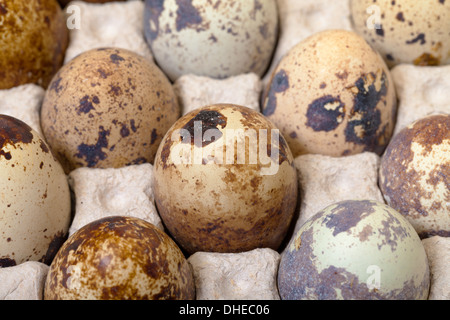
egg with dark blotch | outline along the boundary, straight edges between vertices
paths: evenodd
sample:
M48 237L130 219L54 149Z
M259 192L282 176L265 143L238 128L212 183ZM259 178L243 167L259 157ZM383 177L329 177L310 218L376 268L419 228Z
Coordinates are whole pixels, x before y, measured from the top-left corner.
M277 0L241 1L180 0L145 0L144 30L146 39L159 66L169 77L173 81L186 74L193 74L221 79L246 73L254 73L262 77L269 66L278 38L278 13Z
M430 286L430 271L427 257L423 244L411 224L399 213L383 203L366 200L349 200L330 205L309 219L294 236L281 256L277 280L281 299L286 300L427 300Z
M0 188L0 207L2 212L0 216L0 268L15 266L27 261L38 261L46 264L50 264L54 256L66 238L71 220L71 199L68 181L61 166L53 156L46 143L37 132L32 129L25 123L15 118L0 114L0 178L2 182Z
M263 247L277 249L285 237L293 217L297 202L297 175L291 152L279 130L260 113L242 106L227 104L218 104L197 109L187 114L176 122L168 132L161 143L154 163L154 196L157 207L164 224L177 243L189 253L200 251L215 252L241 252Z
M50 267L45 283L44 294L44 300L191 300L195 298L195 290L192 269L181 251L169 236L150 223L137 218L129 217L113 216L94 221L86 225L70 236L61 248Z
M375 3L371 0L352 0L350 6L351 14L354 30L360 34L380 52L390 68L403 63L424 66L436 66L450 63L450 2L443 0L417 1L413 0L379 0Z
M263 113L279 128L285 137L295 157L305 154L320 154L330 156L341 156L352 155L367 151L382 154L392 135L396 120L397 102L395 87L388 68L381 57L362 37L351 31L339 30L326 30L313 35L294 46L282 59L274 71L264 92L262 104Z
M174 91L167 77L154 63L135 53L124 49L114 48L101 48L84 52L65 65L55 76L46 92L41 111L42 130L55 156L59 159L67 173L79 167L106 168L117 168L133 164L152 163L159 144L167 130L182 114Z
M407 218L422 238L436 236L450 237L450 115L446 114L429 116L419 119L402 130L393 138L381 160L379 179L380 188L387 203Z
M54 75L62 65L69 38L64 14L56 0L2 0L0 4L0 46L1 50L0 61L0 89L8 89L24 84L33 83L46 88Z

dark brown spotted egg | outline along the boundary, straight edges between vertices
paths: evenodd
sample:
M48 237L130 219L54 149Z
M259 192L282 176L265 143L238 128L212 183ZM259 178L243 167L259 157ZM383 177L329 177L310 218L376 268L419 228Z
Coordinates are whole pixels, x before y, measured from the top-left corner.
M78 167L115 168L148 162L152 163L159 144L167 130L179 118L181 111L173 89L168 79L154 63L135 53L124 49L114 48L102 48L88 51L78 56L64 66L55 76L46 92L41 111L42 130L55 156L59 159L67 173Z
M354 29L360 34L380 52L390 67L403 63L425 66L436 66L450 63L450 0L442 0L417 1L413 0L380 0L376 1L370 0L351 0L351 13Z
M52 155L48 146L36 131L32 130L27 124L15 118L0 114L0 178L2 182L0 186L0 268L18 265L27 261L39 261L46 264L50 264L54 256L66 238L71 218L71 201L68 181L61 166Z
M144 24L146 39L158 64L173 82L182 75L190 73L215 78L224 78L252 72L260 76L264 74L270 63L276 44L278 36L278 9L276 0L239 1L201 0L146 0Z
M221 252L241 252L263 247L277 249L285 237L294 213L297 202L297 176L291 152L279 130L260 113L242 106L226 104L218 104L194 110L178 120L167 133L159 147L154 166L154 190L157 207L165 225L178 244L191 254L198 251Z
M388 204L404 215L415 228L421 237L437 235L450 237L450 114L428 116L416 121L401 131L393 138L381 160L380 173L380 188Z
M103 3L114 2L127 1L125 0L78 0L81 1L89 3ZM61 5L64 6L68 5L69 3L73 1L74 0L58 0Z
M172 300L176 299L185 300L195 299L195 288L191 268L181 251L169 236L150 223L137 218L114 216L92 222L77 231L63 245L51 265L45 282L44 295L44 300Z
M66 48L68 44L68 31L62 10L56 0L1 0L0 5L0 89L7 89L24 84L35 83L45 88L63 63Z
M294 46L284 57L274 71L263 96L263 112L283 133L295 157L304 154L320 154L332 156L342 156L355 154L367 151L381 154L390 140L395 124L397 105L395 88L389 70L380 55L360 36L353 32L341 30L327 30L313 35Z
M278 274L278 285L281 298L287 300L427 300L430 284L430 273L426 252L418 235L410 223L399 213L385 204L373 201L359 200L348 200L328 206L307 221L300 229L281 256Z

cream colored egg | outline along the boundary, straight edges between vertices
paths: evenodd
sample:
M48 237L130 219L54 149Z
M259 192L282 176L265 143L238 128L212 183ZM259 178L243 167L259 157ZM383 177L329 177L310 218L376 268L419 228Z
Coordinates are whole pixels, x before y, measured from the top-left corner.
M450 63L450 2L443 0L418 1L412 0L380 0L376 1L370 0L351 0L351 12L354 28L359 33L381 53L390 67L403 63L413 64L421 66L432 66Z
M202 107L181 117L168 132L158 150L154 166L154 183L155 201L163 222L178 244L190 253L200 251L223 252L241 252L263 247L277 249L285 237L294 213L297 202L297 176L291 152L279 130L260 113L242 106L223 104Z
M79 167L115 168L148 162L152 163L159 144L167 130L179 118L181 111L174 91L168 79L154 63L131 51L119 48L99 48L82 53L60 69L53 79L46 93L41 110L41 124L44 135L55 155L60 161L67 173Z
M283 133L295 157L304 154L320 154L332 156L340 156L356 154L365 151L381 154L392 135L396 118L397 104L395 88L389 70L381 57L362 37L353 32L341 30L327 30L313 35L294 46L281 61L273 73L263 96L263 112Z
M200 0L168 0L162 1L146 0L144 24L146 38L157 62L170 79L174 81L182 75L191 73L214 78L224 78L250 72L262 76L269 66L278 36L278 15L277 4L275 0L240 1Z
M331 205L320 211L306 222L292 239L286 250L282 254L278 274L278 286L281 298L285 300L427 300L430 286L430 270L426 253L421 240L410 223L401 215L389 206L375 201L361 200L348 200Z
M66 237L71 219L71 202L68 182L61 166L53 156L47 145L39 135L26 124L19 120L5 115L0 115L0 163L1 195L0 204L2 212L0 216L0 267L5 267L17 265L27 261L38 261L49 264Z
M380 169L380 188L388 204L404 215L415 228L421 237L427 237L437 235L450 237L450 114L429 116L416 121L398 133L392 140L382 158Z
M113 216L94 221L81 228L68 239L61 248L50 267L45 283L44 294L44 300L190 300L195 299L195 287L191 267L174 241L166 234L153 225L141 219L130 217Z

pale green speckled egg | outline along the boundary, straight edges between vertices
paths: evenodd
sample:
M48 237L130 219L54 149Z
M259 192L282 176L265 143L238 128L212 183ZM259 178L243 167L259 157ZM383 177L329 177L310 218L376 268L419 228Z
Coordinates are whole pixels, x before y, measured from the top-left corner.
M331 205L319 212L305 223L292 239L281 258L278 276L278 284L281 298L287 300L322 299L326 300L345 299L370 300L386 299L399 300L414 300L427 299L430 285L429 266L425 250L418 235L410 223L399 213L383 203L367 200L348 200Z
M278 8L275 0L236 1L204 0L146 0L144 24L145 28L145 35L156 61L171 80L175 80L181 75L190 73L215 78L222 78L252 72L262 76L269 65L276 45L278 34Z

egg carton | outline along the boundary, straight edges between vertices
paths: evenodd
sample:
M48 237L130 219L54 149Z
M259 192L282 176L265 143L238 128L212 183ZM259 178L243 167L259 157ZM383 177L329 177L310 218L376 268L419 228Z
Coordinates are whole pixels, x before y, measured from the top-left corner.
M217 103L229 103L243 105L259 111L262 88L268 83L270 74L287 51L300 41L317 32L328 29L352 30L348 0L331 1L321 0L278 0L280 19L280 35L271 66L263 78L251 73L220 80L194 75L185 75L174 82L173 86L185 114L202 106ZM74 201L74 217L69 231L70 235L88 223L107 216L120 215L137 217L146 220L164 231L164 227L155 206L152 182L153 168L152 164L147 163L116 169L79 168L69 173L68 178ZM314 214L330 204L349 199L365 199L385 202L377 183L380 158L376 153L365 152L357 155L338 158L320 155L305 155L297 157L294 162L301 192L298 210L290 235L294 234ZM215 253L199 252L187 257L193 271L197 300L220 299L278 300L277 271L283 249L277 251L267 248L260 248L248 252L236 253ZM71 39L64 59L66 63L79 54L94 48L105 47L119 47L131 50L151 60L153 56L143 36L143 1L131 0L126 2L116 2L99 5L76 1L70 3L81 10L82 28L70 30ZM412 122L428 115L440 113L450 113L450 66L422 67L411 65L398 65L391 70L399 102L395 134ZM49 267L43 263L30 261L8 268L0 269L0 299L19 299L42 300L44 283ZM29 84L7 90L0 90L0 113L7 114L22 120L41 133L39 114L45 92L41 86ZM431 270L431 281L430 300L450 299L450 274L447 269L450 252L450 242L448 238L435 236L422 240L428 256Z

